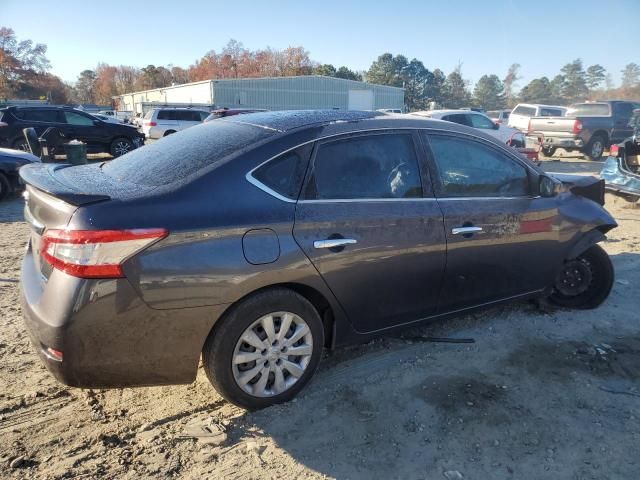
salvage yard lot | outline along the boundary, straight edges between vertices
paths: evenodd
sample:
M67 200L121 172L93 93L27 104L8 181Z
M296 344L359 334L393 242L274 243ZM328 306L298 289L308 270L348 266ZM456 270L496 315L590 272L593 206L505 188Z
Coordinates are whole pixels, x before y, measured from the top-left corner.
M69 389L57 383L45 370L30 347L22 322L18 298L19 269L28 229L22 218L22 199L0 203L0 478L160 478L263 479L280 478L481 479L640 479L640 346L639 305L640 263L640 209L608 193L607 207L621 225L609 233L605 248L611 256L617 273L612 294L601 308L590 311L544 311L528 303L494 309L326 354L316 378L297 400L250 414L221 400L201 372L193 385L101 391ZM548 171L596 173L602 164L574 159L542 163ZM473 344L432 343L426 337L474 338Z

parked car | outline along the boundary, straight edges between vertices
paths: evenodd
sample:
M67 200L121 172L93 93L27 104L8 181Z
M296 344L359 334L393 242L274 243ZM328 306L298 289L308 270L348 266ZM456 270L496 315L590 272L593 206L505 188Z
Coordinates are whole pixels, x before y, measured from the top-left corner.
M605 180L605 188L629 196L637 201L640 196L640 109L636 109L629 124L633 131L633 135L617 145L613 145L610 149L610 154L603 167L601 173L601 178Z
M203 122L209 115L210 111L185 108L156 108L148 111L143 120L142 125L142 131L146 138L153 139L158 139L188 128Z
M123 123L130 123L131 119L133 116L133 112L129 111L105 110L103 110L96 113L107 116L112 117L119 120Z
M490 119L496 123L503 124L507 125L511 110L494 110L486 112L486 114Z
M25 187L19 181L19 169L23 166L32 163L40 162L39 158L27 152L9 149L0 148L0 200L4 199L11 194L23 189Z
M535 104L518 104L510 113L507 125L512 128L516 128L524 132L528 131L529 121L532 117L538 117L561 116L565 115L567 108L558 106Z
M535 134L540 134L544 135L545 154L552 156L556 148L560 147L568 151L580 151L591 160L600 160L605 150L612 144L619 143L632 134L633 129L629 124L634 108L640 108L640 103L625 101L606 101L602 102L591 102L572 104L563 117L535 117L530 119L529 132Z
M225 117L252 113L263 112L267 110L262 109L235 108L220 108L212 111L203 121L206 122L220 118Z
M496 123L483 113L470 110L431 110L427 111L412 112L411 115L443 120L460 124L479 129L505 143L512 142L514 146L524 147L525 143L524 137L519 130L505 126L505 125Z
M616 223L603 207L603 181L581 176L556 179L527 162L501 141L465 126L411 116L386 116L375 112L323 111L270 112L233 116L193 127L102 165L65 167L46 165L22 167L20 174L27 186L25 214L33 229L21 268L21 297L27 330L43 362L61 382L77 387L102 388L194 382L202 352L204 369L215 388L229 401L247 408L259 408L292 399L314 375L324 348L364 341L392 330L518 299L545 297L566 308L595 308L607 298L613 282L613 265L599 243Z
M16 149L27 150L26 142L22 130L28 127L33 127L40 136L48 127L57 127L63 135L70 139L76 139L86 143L88 152L93 153L106 152L116 157L135 149L143 144L143 136L134 128L128 125L106 122L80 110L66 107L39 106L35 107L14 107L0 109L0 146Z

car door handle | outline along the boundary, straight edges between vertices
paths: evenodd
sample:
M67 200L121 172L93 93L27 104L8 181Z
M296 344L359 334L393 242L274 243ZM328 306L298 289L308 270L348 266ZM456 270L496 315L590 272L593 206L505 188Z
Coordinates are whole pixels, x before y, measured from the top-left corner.
M483 231L482 227L468 226L466 227L457 227L452 229L452 235L456 235L463 234L461 235L470 234L481 232Z
M313 245L315 249L329 249L333 248L342 247L349 245L356 244L357 240L353 239L343 238L335 238L337 239L316 240Z

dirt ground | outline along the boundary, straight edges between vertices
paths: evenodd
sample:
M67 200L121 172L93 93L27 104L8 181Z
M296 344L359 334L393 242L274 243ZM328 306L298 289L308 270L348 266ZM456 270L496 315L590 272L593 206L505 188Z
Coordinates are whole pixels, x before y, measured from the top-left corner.
M210 387L201 369L195 384L185 386L96 391L69 389L57 384L35 357L24 330L18 300L19 267L27 234L20 198L0 203L0 478L87 478L286 479L309 478L374 479L640 479L640 289L640 208L607 194L607 207L620 223L603 246L612 256L617 275L612 295L601 308L591 311L542 311L527 303L498 308L326 354L316 378L297 400L252 414L224 402ZM548 171L598 172L601 164L575 159L544 162ZM476 339L474 344L452 344L425 342L425 335Z

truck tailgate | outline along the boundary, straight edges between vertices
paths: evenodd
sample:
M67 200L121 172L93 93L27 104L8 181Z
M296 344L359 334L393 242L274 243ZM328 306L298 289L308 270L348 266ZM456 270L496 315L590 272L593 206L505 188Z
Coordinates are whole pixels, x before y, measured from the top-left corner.
M530 120L530 132L554 133L572 134L576 118L574 117L565 117L555 116L553 117L532 117Z

